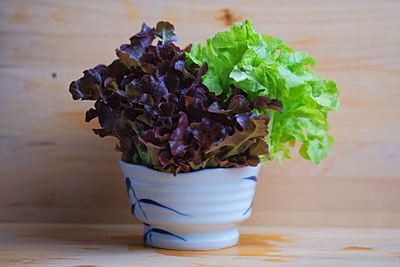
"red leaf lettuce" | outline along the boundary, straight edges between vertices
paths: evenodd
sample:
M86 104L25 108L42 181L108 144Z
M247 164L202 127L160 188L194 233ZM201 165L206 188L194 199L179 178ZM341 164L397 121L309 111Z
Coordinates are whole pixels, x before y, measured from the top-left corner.
M183 50L175 45L176 38L173 25L168 22L159 22L154 29L144 24L141 31L129 39L131 43L122 45L116 51L118 58L109 65L100 65L85 71L83 77L71 83L69 90L74 100L95 100L94 107L86 111L86 122L97 118L101 127L93 131L101 137L114 136L119 140L116 149L122 153L122 160L131 163L142 164L161 171L176 173L181 171L187 172L204 168L221 167L255 166L260 162L260 156L268 155L268 147L264 139L268 133L269 118L265 115L258 115L251 113L254 108L281 110L283 105L278 101L260 95L249 102L242 90L235 86L231 86L232 94L227 100L215 95L202 82L201 78L207 71L207 63L203 64L199 67L193 64L189 68L185 63L190 46ZM152 43L158 38L156 46Z

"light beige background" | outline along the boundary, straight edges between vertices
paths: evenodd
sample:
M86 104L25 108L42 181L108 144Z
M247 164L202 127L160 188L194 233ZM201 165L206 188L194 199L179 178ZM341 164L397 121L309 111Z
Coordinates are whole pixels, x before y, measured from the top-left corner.
M248 225L365 226L400 227L400 1L205 1L43 1L28 1L1 0L0 8L0 221L83 222L131 222L124 185L118 165L119 154L113 151L114 141L100 139L89 131L92 126L83 122L84 112L92 103L73 102L68 92L69 82L81 76L81 71L100 63L110 63L115 56L114 50L140 28L143 20L152 26L158 19L169 20L175 24L181 45L208 37L221 30L227 29L232 22L245 18L253 20L258 31L284 38L294 48L307 51L318 60L318 74L337 82L341 89L342 108L340 113L331 115L332 133L336 139L333 156L317 166L302 160L296 155L281 168L276 162L265 164L258 186L254 213Z

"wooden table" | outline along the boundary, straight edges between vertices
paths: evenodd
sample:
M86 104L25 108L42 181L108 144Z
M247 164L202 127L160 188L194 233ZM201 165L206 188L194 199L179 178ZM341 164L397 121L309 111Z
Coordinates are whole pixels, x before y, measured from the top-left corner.
M142 245L141 227L137 225L113 224L0 224L0 266L64 266L68 267L143 266L186 266L190 267L245 266L341 266L400 266L400 229L385 229L317 228L278 228L242 227L240 243L237 247L214 251L177 251L157 249L146 247Z

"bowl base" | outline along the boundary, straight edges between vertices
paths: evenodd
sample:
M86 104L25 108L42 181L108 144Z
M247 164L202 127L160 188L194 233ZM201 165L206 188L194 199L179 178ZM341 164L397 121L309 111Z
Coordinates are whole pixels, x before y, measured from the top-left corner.
M230 247L237 245L239 240L239 228L235 225L221 225L212 228L191 226L192 227L183 227L179 228L173 227L162 227L145 225L144 234L144 241L146 245L158 248L176 250L212 250Z

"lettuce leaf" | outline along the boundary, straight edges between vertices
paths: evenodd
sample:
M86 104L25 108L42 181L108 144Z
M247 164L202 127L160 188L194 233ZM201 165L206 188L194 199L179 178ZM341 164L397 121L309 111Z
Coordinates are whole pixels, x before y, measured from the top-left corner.
M339 107L338 89L335 83L317 76L310 68L315 66L315 60L305 52L299 52L287 47L281 39L257 33L248 19L241 23L234 24L230 31L220 32L206 42L203 46L199 43L194 43L191 49L187 54L187 65L194 64L200 66L207 62L209 71L202 76L203 82L210 91L226 99L232 95L235 87L240 88L246 95L249 102L259 96L265 96L271 99L278 99L283 103L283 113L256 107L254 112L270 116L269 132L266 138L269 148L269 159L276 158L280 160L291 157L289 146L294 146L296 142L301 142L300 155L317 164L324 158L331 154L333 139L327 132L329 128L327 117L328 111L337 111Z

